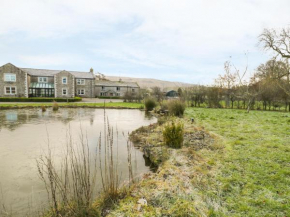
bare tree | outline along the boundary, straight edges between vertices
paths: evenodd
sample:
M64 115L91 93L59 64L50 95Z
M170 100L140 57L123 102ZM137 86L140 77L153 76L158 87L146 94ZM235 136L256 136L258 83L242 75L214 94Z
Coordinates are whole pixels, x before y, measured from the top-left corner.
M262 43L265 50L272 50L274 51L283 58L290 58L290 28L283 28L282 30L277 32L276 30L272 29L264 29L263 33L259 36L259 40L261 44Z
M233 109L233 105L236 98L236 89L238 80L238 76L236 71L232 73L232 69L230 61L226 61L224 65L225 72L224 75L219 75L219 76L215 81L216 84L223 90L225 97L226 106L228 109L229 105L229 101L231 101L232 107Z

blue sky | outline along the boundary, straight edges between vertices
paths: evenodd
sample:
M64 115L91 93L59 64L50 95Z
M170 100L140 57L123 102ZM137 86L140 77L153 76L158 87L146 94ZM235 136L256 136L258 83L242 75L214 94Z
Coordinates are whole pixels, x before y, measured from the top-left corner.
M289 26L290 22L290 0L218 0L173 0L148 0L144 1L134 0L109 0L103 1L93 0L0 0L1 7L0 20L0 65L10 62L17 66L22 67L87 71L93 66L95 72L99 72L109 75L151 78L200 84L211 84L218 75L223 73L223 63L230 59L242 71L248 63L250 76L258 65L270 58L272 54L264 51L258 44L258 37L264 28L273 28L277 29ZM248 59L244 56L248 52Z

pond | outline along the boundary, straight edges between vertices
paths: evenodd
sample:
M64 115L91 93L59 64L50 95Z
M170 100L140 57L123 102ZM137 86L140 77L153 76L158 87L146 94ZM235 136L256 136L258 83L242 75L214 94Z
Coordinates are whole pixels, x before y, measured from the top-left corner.
M118 140L118 148L117 146L119 172L122 174L121 178L121 182L126 181L128 176L128 153L127 149L128 133L142 126L145 126L156 122L156 118L146 116L144 112L137 110L129 110L107 109L104 114L104 109L89 109L79 108L75 109L64 109L54 112L50 109L43 113L40 109L0 110L0 211L3 210L3 203L9 212L13 212L17 216L27 212L28 206L30 209L47 203L47 195L44 184L40 179L38 175L36 160L42 155L45 155L49 144L54 156L61 159L69 136L77 143L80 139L81 134L85 135L90 151L97 152L97 148L100 134L104 132L104 117L108 118L110 126L114 128L114 132L118 132L118 139L116 134L114 138ZM146 164L141 151L133 147L131 153L134 176L137 177L151 170ZM101 184L97 182L97 188L101 189Z

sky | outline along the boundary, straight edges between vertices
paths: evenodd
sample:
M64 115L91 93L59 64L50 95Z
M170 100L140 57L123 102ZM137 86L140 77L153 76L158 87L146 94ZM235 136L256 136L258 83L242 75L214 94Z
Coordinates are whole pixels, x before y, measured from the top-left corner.
M88 71L92 67L95 73L100 72L106 75L162 79L160 80L177 81L198 84L211 84L216 77L224 72L224 62L230 60L242 72L248 64L248 74L252 74L257 66L272 57L273 53L264 51L257 41L264 28L278 29L288 27L290 23L290 0L145 0L11 0L0 0L0 66L9 62L19 67L81 71Z

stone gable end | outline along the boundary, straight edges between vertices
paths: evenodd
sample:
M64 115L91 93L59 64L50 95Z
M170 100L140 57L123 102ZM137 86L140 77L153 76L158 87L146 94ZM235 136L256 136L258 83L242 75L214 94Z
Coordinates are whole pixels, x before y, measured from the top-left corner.
M19 68L9 63L0 67L0 96L7 97L28 97L27 77L27 73L22 70ZM5 74L17 75L16 76L16 81L5 81ZM15 94L9 93L11 94L6 94L5 90L7 87L10 88L16 88L16 92Z
M75 78L70 72L66 71L61 71L54 76L55 88L55 97L58 98L70 98L75 96L75 91L74 93L75 85ZM67 83L65 84L63 84L63 78L65 78L67 79ZM66 89L66 94L63 94L63 90Z

